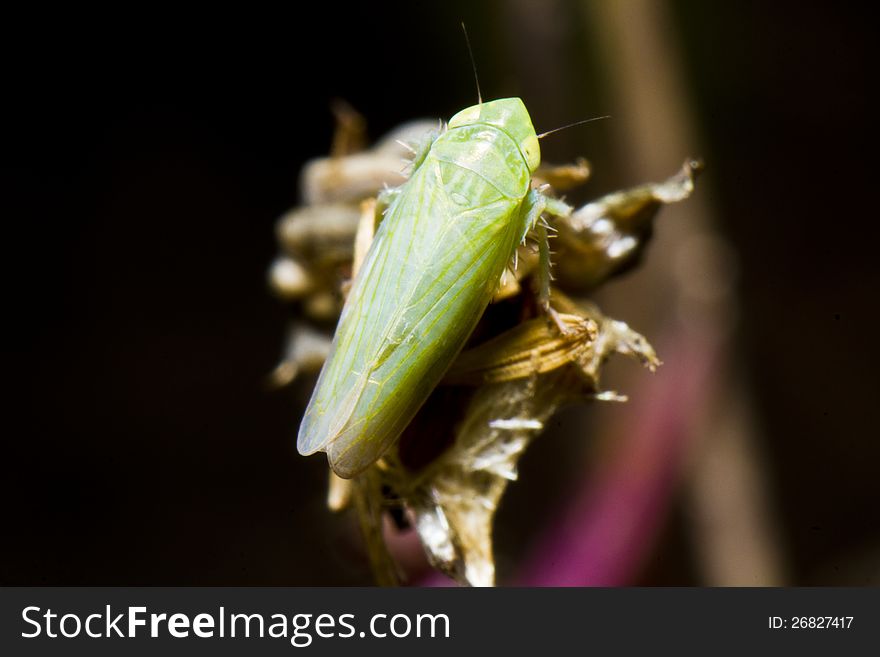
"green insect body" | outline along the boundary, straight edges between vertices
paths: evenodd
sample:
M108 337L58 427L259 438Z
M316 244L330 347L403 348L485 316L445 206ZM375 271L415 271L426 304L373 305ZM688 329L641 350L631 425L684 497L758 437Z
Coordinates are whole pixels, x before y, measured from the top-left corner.
M354 280L338 324L333 343L299 429L298 450L303 456L325 450L332 468L340 477L352 477L364 470L392 446L446 372L481 317L518 245L536 222L547 200L530 187L531 175L541 162L538 140L523 101L513 98L478 104L459 112L414 162L411 178L394 192L365 259Z

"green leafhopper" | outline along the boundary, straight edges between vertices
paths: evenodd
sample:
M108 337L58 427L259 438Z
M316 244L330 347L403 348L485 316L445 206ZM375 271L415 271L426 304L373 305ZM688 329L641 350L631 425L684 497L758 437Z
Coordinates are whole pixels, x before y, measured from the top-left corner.
M517 247L545 211L566 215L571 208L530 188L532 174L540 164L539 140L523 102L516 97L481 103L461 111L416 154L409 180L388 194L388 204L367 255L354 280L338 324L332 345L300 427L297 446L303 456L325 450L333 470L342 477L351 478L369 466L391 447L448 369L480 319Z

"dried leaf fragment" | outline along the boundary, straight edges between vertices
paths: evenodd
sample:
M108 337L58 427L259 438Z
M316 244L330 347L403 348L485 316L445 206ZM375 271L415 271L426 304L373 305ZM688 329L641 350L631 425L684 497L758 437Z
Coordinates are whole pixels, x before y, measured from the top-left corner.
M542 163L533 175L533 186L548 184L555 190L560 192L567 191L585 183L589 178L591 171L589 164L585 158L578 158L573 164L563 165L551 165Z
M567 336L562 336L542 318L531 320L461 356L466 361L461 371L478 372L494 371L503 374L477 388L455 433L454 444L420 473L412 473L398 467L386 473L389 482L416 516L415 524L432 565L462 584L474 586L494 585L494 559L492 553L492 523L500 500L509 482L517 478L517 461L533 439L541 433L544 424L564 403L592 395L598 399L619 399L599 393L599 368L611 353L620 353L637 358L651 368L659 364L653 350L644 338L621 323L605 318L596 307L560 315L566 323L581 330L581 347L574 357L554 367L552 358L546 359L547 369L533 367L524 356L533 346L540 347L543 338L563 353ZM506 369L506 353L515 366ZM488 370L478 367L484 363L490 365Z
M561 314L558 319L568 328L568 333L562 334L542 317L529 320L485 343L463 353L459 356L446 376L444 383L476 385L499 382L542 374L577 360L597 335L597 327L594 321L579 315Z
M613 193L585 205L557 222L559 237L557 244L558 254L555 271L559 286L576 293L589 291L613 275L621 273L636 264L650 237L654 219L663 205L681 201L689 197L693 190L695 178L703 169L702 161L688 158L678 173L659 183L652 183Z

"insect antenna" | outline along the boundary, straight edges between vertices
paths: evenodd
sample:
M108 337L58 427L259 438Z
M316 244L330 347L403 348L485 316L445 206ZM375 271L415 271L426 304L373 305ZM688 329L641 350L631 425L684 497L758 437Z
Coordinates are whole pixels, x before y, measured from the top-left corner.
M478 95L478 104L482 105L482 99L476 64L464 20L461 24L463 30L467 48L472 66L476 86Z
M536 136L539 140L551 134L573 127L595 121L611 118L609 114L604 116L594 117L582 120L559 127L542 133Z

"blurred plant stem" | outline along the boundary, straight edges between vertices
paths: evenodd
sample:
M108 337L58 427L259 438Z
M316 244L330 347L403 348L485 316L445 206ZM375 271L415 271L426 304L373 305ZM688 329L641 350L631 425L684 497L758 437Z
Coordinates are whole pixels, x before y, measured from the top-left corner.
M648 382L631 370L608 369L609 387L633 391L629 408L593 407L595 425L582 430L596 433L603 454L572 503L538 544L523 577L528 584L628 584L638 575L678 490L684 494L690 537L702 583L710 585L780 585L786 582L773 508L767 488L752 405L740 371L731 366L737 350L731 336L737 319L735 292L735 258L725 240L717 232L707 190L682 207L674 221L660 223L650 255L632 275L609 284L596 297L612 316L622 316L658 339L659 353L666 365ZM580 3L583 31L597 60L610 106L600 108L614 117L606 124L623 180L656 179L673 162L700 148L674 43L674 30L664 5L646 0L615 2L588 0ZM515 41L521 41L539 25L541 34L565 33L565 4L518 1L511 3L510 22ZM544 48L537 43L538 59L519 59L520 73L535 89L553 85L555 78L546 71L563 71L561 79L577 79L577 67L560 44ZM557 567L567 560L570 566L564 576ZM550 556L557 566L549 570L545 563Z
M663 224L652 254L641 270L627 282L627 295L618 290L606 290L607 304L624 303L629 307L616 309L646 328L655 326L659 334L686 329L685 362L711 367L706 385L679 427L689 458L684 475L693 547L704 582L710 585L777 585L785 583L780 550L758 445L758 432L740 372L731 366L737 347L730 338L737 316L734 282L735 262L725 241L717 233L707 190L682 209L675 222ZM620 2L584 1L585 18L593 24L618 101L615 142L623 151L620 161L628 163L634 177L650 176L669 160L699 144L673 37L675 32L664 5L648 0ZM646 311L645 299L657 299L652 316L639 317L639 307ZM675 388L678 382L661 371L658 379Z

